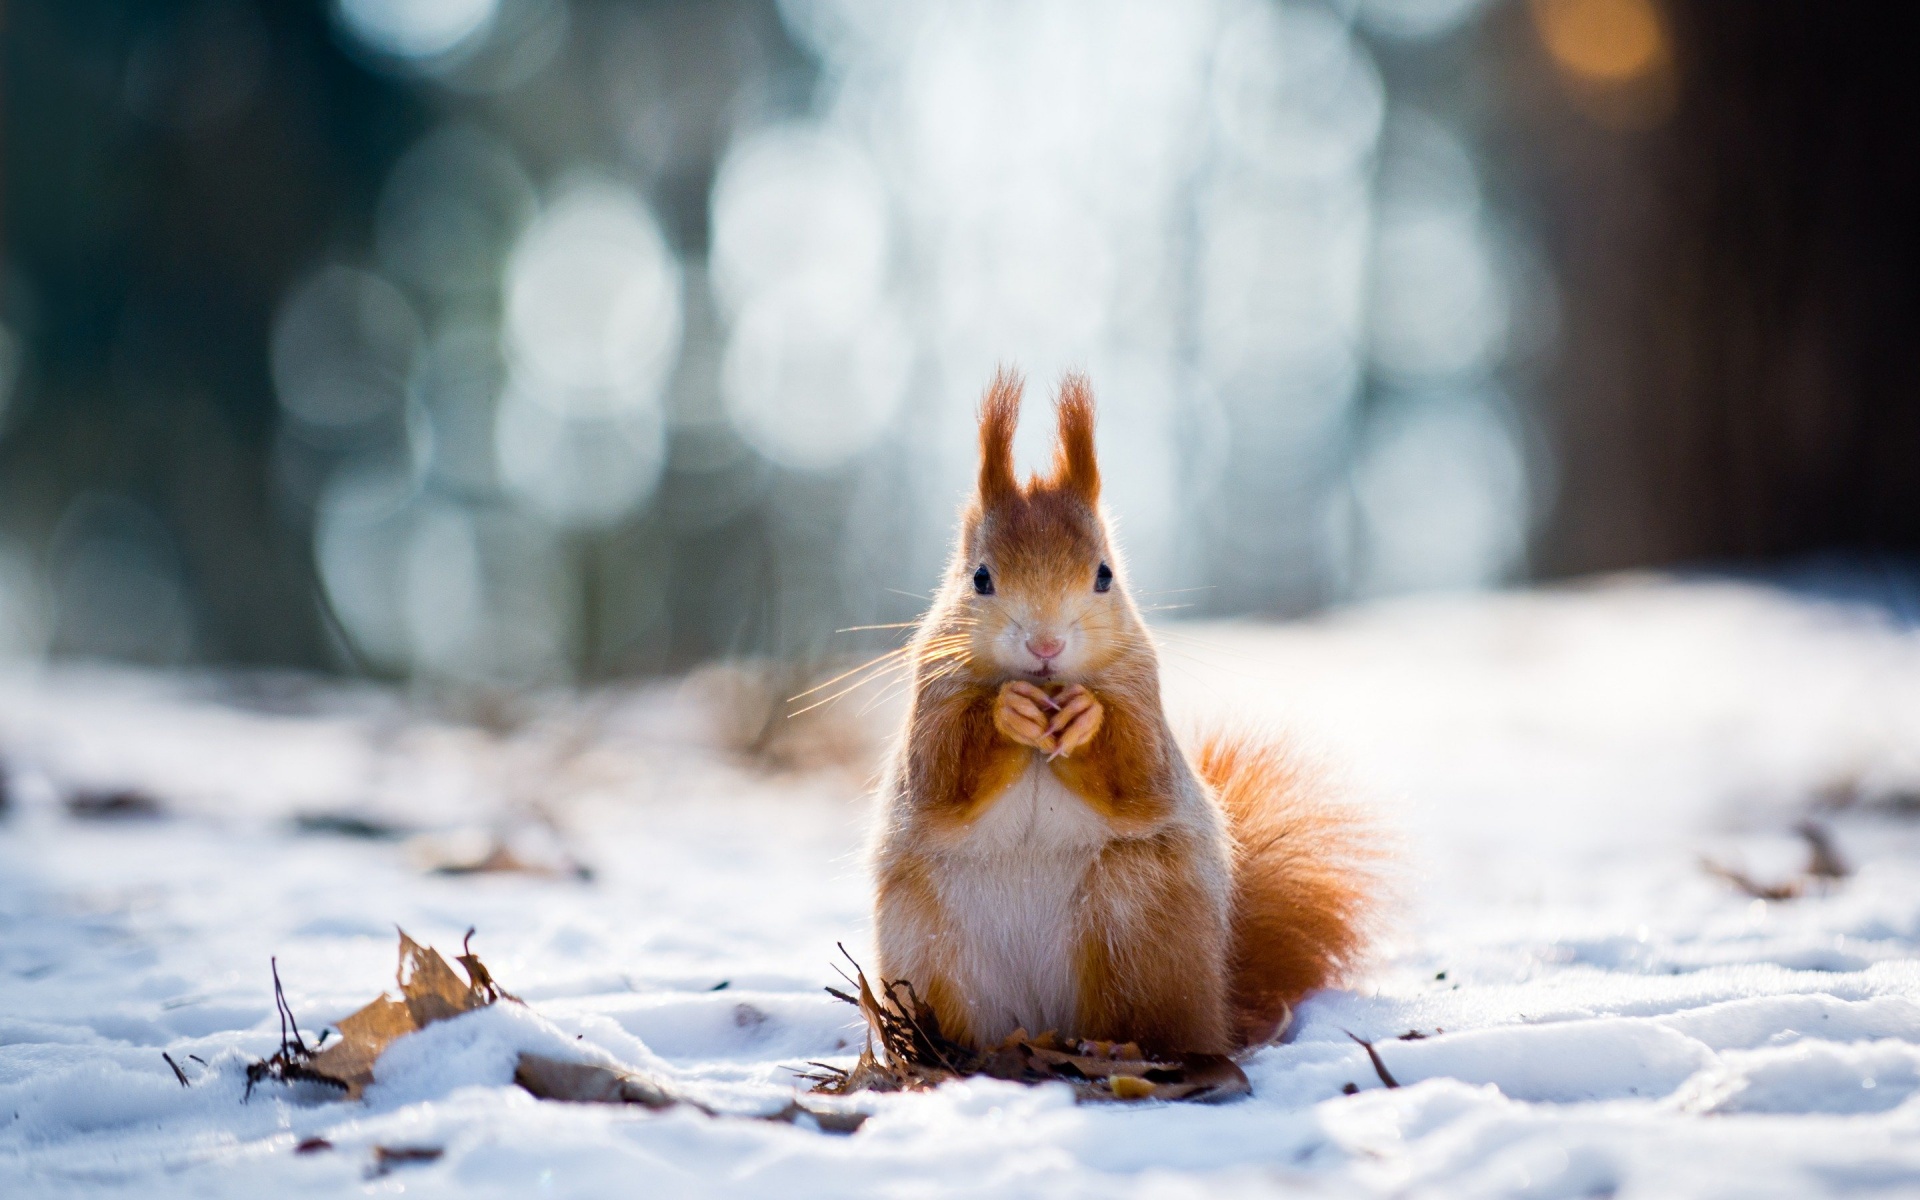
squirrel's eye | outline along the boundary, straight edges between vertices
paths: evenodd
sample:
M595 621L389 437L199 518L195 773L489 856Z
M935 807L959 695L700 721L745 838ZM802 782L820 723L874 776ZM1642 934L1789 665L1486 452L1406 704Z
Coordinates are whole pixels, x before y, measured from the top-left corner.
M1101 562L1096 572L1094 588L1096 592L1105 593L1110 591L1113 580L1113 573L1111 569L1106 563Z
M973 586L976 594L985 595L993 595L995 590L991 575L986 565L980 565L973 575Z

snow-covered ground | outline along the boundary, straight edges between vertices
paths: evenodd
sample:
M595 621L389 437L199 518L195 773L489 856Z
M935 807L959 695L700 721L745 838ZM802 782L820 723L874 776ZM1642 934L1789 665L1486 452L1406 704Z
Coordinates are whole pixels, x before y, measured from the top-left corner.
M779 1108L806 1060L847 1061L859 1038L852 1011L823 994L839 952L868 956L860 740L857 698L827 720L755 739L751 682L711 674L692 683L429 720L391 694L269 678L187 679L69 668L0 682L0 739L13 799L0 824L0 1195L277 1196L363 1190L466 1196L1237 1195L1792 1196L1920 1192L1920 636L1874 614L1749 587L1639 580L1575 590L1390 604L1291 626L1174 625L1165 631L1167 690L1176 718L1282 725L1340 769L1402 847L1397 921L1366 978L1303 1006L1291 1040L1248 1061L1253 1097L1224 1105L1075 1106L1066 1089L981 1082L855 1101L874 1116L850 1138L754 1120L537 1101L509 1082L518 1048L611 1056L729 1113ZM269 956L304 1027L317 1031L392 985L396 924L452 953L467 928L500 982L527 1000L444 1022L394 1044L364 1102L328 1102L267 1083L243 1103L245 1065L278 1045ZM1795 877L1807 854L1791 828L1814 812L1854 874L1793 900L1756 900L1701 869L1703 855L1771 884ZM482 855L498 834L520 859L557 873L434 874L429 864ZM65 803L114 795L160 815L81 820ZM350 817L406 835L380 840L298 825L298 817ZM374 1146L439 1149L439 1158L375 1170ZM1349 1032L1374 1040L1401 1088L1386 1090Z

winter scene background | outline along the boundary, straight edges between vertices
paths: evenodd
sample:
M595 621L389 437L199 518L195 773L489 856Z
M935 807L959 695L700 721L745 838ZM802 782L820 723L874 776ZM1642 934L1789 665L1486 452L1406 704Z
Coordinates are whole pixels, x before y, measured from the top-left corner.
M1920 364L1899 350L1920 310L1902 18L1663 0L1237 0L898 5L860 0L70 0L7 6L0 82L0 1192L39 1195L1735 1196L1920 1194L1920 721ZM1092 377L1106 490L1181 736L1223 726L1273 731L1338 784L1388 854L1378 939L1351 980L1304 1001L1282 1039L1242 1057L1252 1094L1215 1103L1079 1101L1069 1084L960 1079L928 1091L818 1095L811 1076L856 1062L867 1027L829 988L874 955L865 846L905 681L886 672L821 706L794 697L902 643L937 582L974 465L974 406L996 365L1024 368L1036 402L1069 369ZM358 1095L268 1069L291 1036L337 1046L395 977L399 930L448 957L470 953L512 997L386 1042ZM528 1055L645 1081L677 1103L568 1103L520 1078ZM1037 466L1047 423L1029 419L1016 454Z

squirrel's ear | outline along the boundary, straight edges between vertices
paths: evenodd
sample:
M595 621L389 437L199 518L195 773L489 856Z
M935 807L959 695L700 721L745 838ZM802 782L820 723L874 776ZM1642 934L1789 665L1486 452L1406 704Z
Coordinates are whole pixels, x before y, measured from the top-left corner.
M1084 375L1073 373L1062 379L1057 403L1058 439L1054 469L1054 479L1080 496L1090 505L1097 503L1100 489L1094 437L1094 403L1089 383Z
M1019 495L1013 469L1013 442L1023 390L1023 381L1018 373L1003 367L998 369L983 400L980 412L979 429L981 455L979 479L979 492L982 505L988 508Z

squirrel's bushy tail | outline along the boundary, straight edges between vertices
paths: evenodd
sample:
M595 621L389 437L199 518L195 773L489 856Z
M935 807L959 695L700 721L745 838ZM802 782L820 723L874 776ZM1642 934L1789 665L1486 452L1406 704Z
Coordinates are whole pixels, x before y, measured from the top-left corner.
M1268 1040L1304 994L1334 983L1358 960L1379 902L1383 853L1378 837L1354 811L1328 794L1327 784L1290 753L1284 743L1242 734L1217 734L1202 741L1195 767L1223 804L1235 844L1233 922L1232 996L1239 1035L1245 1045Z

